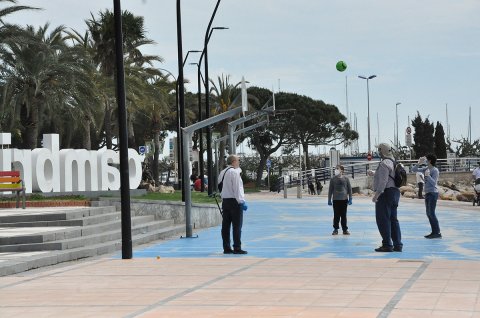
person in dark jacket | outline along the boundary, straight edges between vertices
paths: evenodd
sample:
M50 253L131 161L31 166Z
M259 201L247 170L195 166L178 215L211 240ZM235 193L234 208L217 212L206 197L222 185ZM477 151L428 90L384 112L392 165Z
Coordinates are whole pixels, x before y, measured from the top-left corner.
M385 142L378 145L378 151L382 160L375 171L369 170L368 175L374 177L373 184L374 195L371 201L375 203L375 213L377 226L382 239L382 245L374 250L377 252L402 252L403 248L403 244L401 240L401 231L399 222L397 216L397 212L400 196L400 191L395 185L394 179L395 171L395 159L393 155L391 146Z
M328 198L328 205L333 205L334 214L333 223L334 230L331 235L337 235L339 228L339 223L341 223L342 229L344 235L350 235L347 224L347 205L352 205L352 191L350 183L348 177L344 176L344 167L341 165L337 165L335 169L335 176L330 180Z

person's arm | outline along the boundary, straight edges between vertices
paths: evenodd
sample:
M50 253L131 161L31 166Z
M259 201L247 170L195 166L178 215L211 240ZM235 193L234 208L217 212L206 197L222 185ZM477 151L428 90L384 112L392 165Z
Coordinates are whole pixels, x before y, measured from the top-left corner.
M235 192L235 197L238 203L241 204L245 203L244 193L243 182L239 173L231 169L232 171L230 172L232 177L233 188L234 194Z
M378 167L375 172L375 176L376 184L375 193L372 199L373 202L377 202L377 201L379 197L384 191L386 187L389 178L390 172L390 170L385 162L382 161L378 166Z
M334 178L330 179L329 185L328 198L328 202L331 202L332 197L333 193L333 179Z
M436 187L437 181L438 181L439 173L437 168L435 168L430 171L430 175L425 175L425 183L428 184L433 187Z
M352 190L351 185L349 179L350 178L346 178L347 182L347 192L349 196L349 199L351 202L352 198Z

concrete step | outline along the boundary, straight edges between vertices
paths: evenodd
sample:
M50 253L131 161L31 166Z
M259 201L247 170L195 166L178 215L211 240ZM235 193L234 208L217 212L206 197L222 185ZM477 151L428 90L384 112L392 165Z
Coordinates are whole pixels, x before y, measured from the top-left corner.
M5 223L35 222L38 221L47 221L66 220L79 219L85 217L111 213L116 212L115 206L105 206L103 207L86 207L81 208L64 210L60 209L45 210L32 212L23 210L19 212L15 212L11 214L7 215L0 216L0 224Z
M121 214L114 210L113 212L84 217L76 219L66 219L46 221L30 221L26 222L6 223L0 223L0 227L34 227L65 226L84 226L107 222L115 220L120 220Z
M67 236L71 235L74 237L57 240L55 239L57 235L61 237L63 232L48 233L44 235L38 235L27 237L17 239L17 242L24 242L23 239L28 239L29 243L0 245L0 252L22 252L33 251L56 250L63 250L70 249L103 243L116 240L121 239L121 229L119 226L116 230L102 231L100 232L92 230L94 234L82 236L82 226L66 232L68 232ZM133 226L132 224L132 236L139 234L148 234L148 232L171 226L173 225L173 220L163 220L161 221L155 221L147 223L143 223ZM40 240L42 239L46 239L49 241L33 243L32 240Z
M65 250L51 251L37 254L27 253L22 253L17 257L4 262L0 268L0 276L11 275L33 269L84 258L91 257L104 254L113 253L121 249L121 239L118 240ZM132 244L134 246L174 236L184 232L186 228L184 224L170 226L150 232L146 234L140 234L132 236Z
M90 206L95 207L100 207L109 206L111 205L109 201L90 201Z
M51 227L51 230L49 227L17 228L20 233L30 232L27 234L19 235L15 235L15 228L8 232L9 236L0 237L0 245L7 245L50 242L85 236L95 235L97 233L102 233L121 229L121 219L116 217L116 213L110 218L98 223L92 223L91 225L70 227ZM131 218L132 227L140 226L145 223L154 222L154 216L136 216ZM93 218L98 219L99 216L94 216ZM80 220L83 222L88 218ZM108 215L99 215L103 217ZM38 234L34 232L38 230Z

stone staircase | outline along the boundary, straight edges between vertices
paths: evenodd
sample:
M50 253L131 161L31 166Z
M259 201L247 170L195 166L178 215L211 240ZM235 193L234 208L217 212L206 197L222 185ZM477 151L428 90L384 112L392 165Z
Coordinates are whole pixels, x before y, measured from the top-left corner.
M92 207L60 209L44 209L19 213L12 213L8 215L0 215L0 276L12 274L32 269L78 259L114 252L121 249L121 212L116 210L115 206L105 206L104 202L92 202ZM174 220L154 220L154 216L132 216L132 245L142 244L176 235L182 233L185 229L184 224L174 224Z

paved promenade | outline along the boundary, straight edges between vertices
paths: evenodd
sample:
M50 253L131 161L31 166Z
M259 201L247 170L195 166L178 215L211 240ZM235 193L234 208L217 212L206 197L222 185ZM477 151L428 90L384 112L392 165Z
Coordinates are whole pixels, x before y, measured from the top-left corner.
M283 194L255 194L246 196L250 207L244 218L243 247L249 255L222 255L219 227L198 231L198 238L177 238L135 248L133 260L121 260L119 254L60 265L0 278L0 317L403 317L480 317L480 247L477 227L480 217L480 208L461 202L440 202L437 211L444 239L427 240L422 237L430 231L422 200L402 199L399 213L404 245L404 253L376 253L372 250L380 244L380 237L376 228L373 207L369 198L356 197L348 212L350 236L331 236L332 208L326 205L326 196L283 199Z

